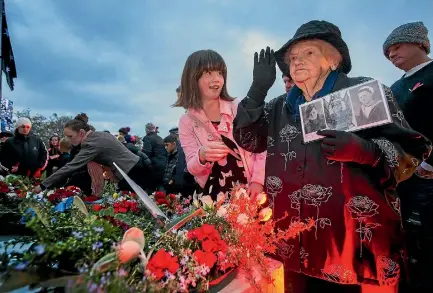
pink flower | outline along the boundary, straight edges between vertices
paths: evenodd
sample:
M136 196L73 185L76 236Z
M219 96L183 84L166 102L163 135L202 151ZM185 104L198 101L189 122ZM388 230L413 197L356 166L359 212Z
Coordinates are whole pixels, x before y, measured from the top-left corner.
M412 92L416 90L418 88L424 85L422 84L424 83L419 82L417 83L416 83L412 89L413 90L409 90Z

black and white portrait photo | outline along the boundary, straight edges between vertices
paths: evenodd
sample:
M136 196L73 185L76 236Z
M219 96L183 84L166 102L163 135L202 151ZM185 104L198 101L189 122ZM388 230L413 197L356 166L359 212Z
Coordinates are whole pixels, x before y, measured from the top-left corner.
M353 108L355 115L355 119L357 127L366 126L373 126L382 124L385 122L390 122L391 120L386 104L386 99L384 95L381 90L381 84L377 81L373 81L350 89L350 96Z
M304 141L306 142L318 139L321 137L315 134L318 130L325 129L327 128L324 111L323 99L319 99L306 104L300 105L301 120L302 124L302 128L304 136Z
M342 92L336 92L324 97L324 106L326 122L329 128L335 130L349 130L355 126L354 121L354 117L350 103L350 99L347 91Z

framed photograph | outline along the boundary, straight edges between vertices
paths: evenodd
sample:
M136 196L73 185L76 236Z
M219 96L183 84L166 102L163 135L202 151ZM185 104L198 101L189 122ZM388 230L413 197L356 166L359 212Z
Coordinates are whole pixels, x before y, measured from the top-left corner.
M317 130L326 129L328 128L326 121L324 107L324 99L318 99L313 101L300 105L300 113L302 129L303 137L305 142L310 142L321 138L321 136L316 134Z
M374 127L392 122L392 118L389 110L388 103L381 84L376 80L374 80L348 89L355 118L356 126L356 130Z
M299 107L301 119L303 138L305 143L311 142L322 138L322 136L316 134L317 131L323 129L329 129L345 131L355 131L385 124L391 123L392 119L384 91L381 83L377 80L372 80L367 82L335 92L323 97L301 105Z

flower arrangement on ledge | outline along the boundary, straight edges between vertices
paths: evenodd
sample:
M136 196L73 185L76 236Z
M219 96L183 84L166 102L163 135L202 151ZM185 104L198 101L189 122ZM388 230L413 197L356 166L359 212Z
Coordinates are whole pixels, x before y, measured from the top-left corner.
M215 203L209 196L196 196L184 198L159 192L149 198L170 217L164 221L148 212L139 196L131 192L106 192L103 197L90 200L78 193L77 189L50 191L40 194L31 194L22 198L21 209L27 226L34 231L35 235L9 242L10 248L22 241L34 243L23 252L8 250L0 257L3 283L0 287L0 291L12 290L29 285L41 288L65 286L68 292L179 292L206 291L221 280L234 275L240 270L246 273L254 289L261 290L252 275L253 268L259 267L268 281L272 282L271 275L267 268L265 255L275 253L278 242L292 238L314 226L314 221L293 222L287 230L276 230L275 223L284 219L272 219L272 210L265 206L267 195L261 194L256 198L249 198L245 186L235 186L229 198L221 194Z

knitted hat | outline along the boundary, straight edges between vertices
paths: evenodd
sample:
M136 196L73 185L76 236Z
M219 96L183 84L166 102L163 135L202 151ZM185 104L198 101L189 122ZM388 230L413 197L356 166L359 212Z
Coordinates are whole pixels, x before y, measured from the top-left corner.
M28 118L24 117L21 117L17 119L15 126L15 128L18 128L24 125L29 125L31 126L32 124L30 120Z
M300 41L317 39L322 40L330 44L338 50L342 57L341 71L346 74L349 73L352 67L349 51L347 45L342 38L340 29L335 25L326 21L312 20L298 28L294 35L282 48L275 52L275 59L280 69L286 76L290 76L290 70L288 65L284 61L284 55L291 46Z
M430 52L430 43L428 37L428 29L424 26L423 22L419 21L419 22L406 23L394 29L384 42L383 46L383 50L385 57L389 58L388 50L392 46L399 43L410 43L421 44L425 50L428 55Z

